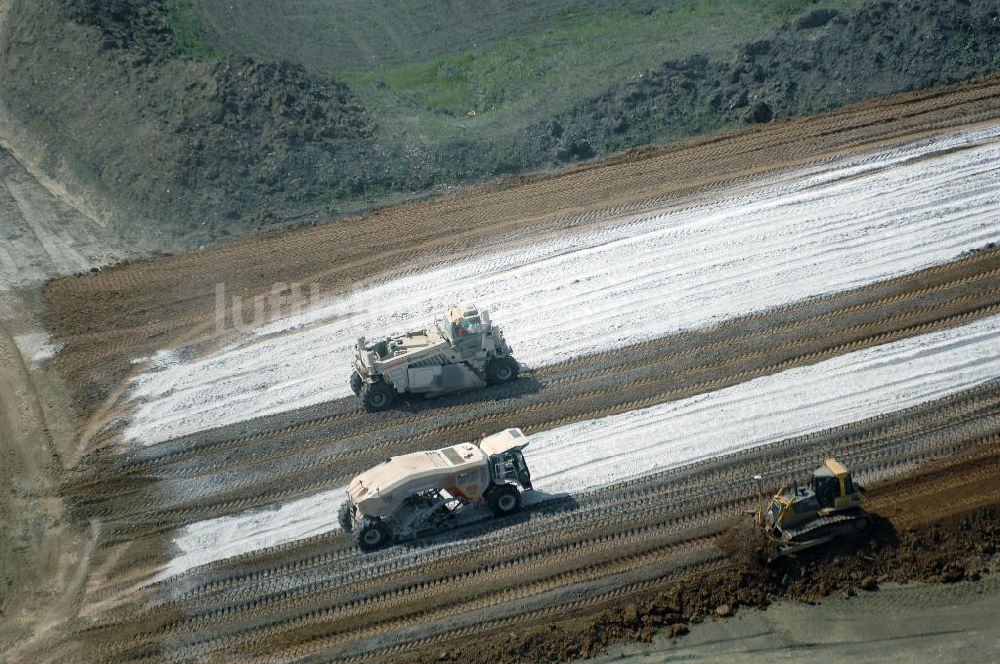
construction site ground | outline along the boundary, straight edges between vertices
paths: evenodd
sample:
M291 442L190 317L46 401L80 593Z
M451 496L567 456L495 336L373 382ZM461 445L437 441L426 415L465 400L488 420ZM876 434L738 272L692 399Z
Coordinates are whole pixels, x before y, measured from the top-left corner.
M533 505L517 518L489 521L366 556L357 553L349 536L336 530L222 559L164 578L178 532L196 522L247 512L343 486L355 474L391 455L450 444L514 425L529 433L689 397L860 350L985 319L1000 312L1000 249L988 246L944 264L633 345L543 366L509 385L367 415L353 399L339 399L231 424L146 446L123 439L134 410L129 380L142 374L158 351L180 348L186 358L208 357L235 337L230 325L217 325L217 283L248 304L277 284L315 284L324 297L494 250L606 225L620 216L700 199L723 187L874 149L1000 121L1000 78L879 100L813 118L755 127L663 149L638 151L562 173L518 178L321 226L271 234L182 255L120 264L5 293L0 391L5 448L4 528L12 533L2 596L6 626L0 644L15 659L82 657L95 661L245 661L261 658L490 662L575 659L627 642L654 640L659 657L713 656L778 647L766 638L776 622L809 625L780 643L792 649L814 644L847 655L866 633L865 617L882 611L913 614L930 627L936 624L933 602L996 607L997 512L1000 502L1000 383L994 381L897 411ZM765 567L747 516L758 500L753 473L763 473L767 487L803 480L825 455L843 459L870 489L870 510L882 517L871 540ZM993 653L997 642L990 612L964 611L962 656ZM843 639L824 636L823 621L833 614L854 617L842 623ZM76 253L71 260L46 272L53 276L79 271ZM330 367L331 381L346 380L346 367ZM764 617L753 612L783 597ZM915 628L899 637L919 644ZM614 653L642 656L633 645Z
M993 575L980 581L949 584L883 584L878 591L831 597L818 604L808 604L791 600L777 600L765 610L743 611L732 617L708 621L692 627L690 633L680 640L660 633L650 642L613 646L608 653L594 658L595 663L652 664L677 661L692 662L731 660L750 662L799 661L804 657L825 661L847 658L899 663L925 661L970 661L990 656L1000 636L997 625L986 617L996 615L1000 608L1000 593Z

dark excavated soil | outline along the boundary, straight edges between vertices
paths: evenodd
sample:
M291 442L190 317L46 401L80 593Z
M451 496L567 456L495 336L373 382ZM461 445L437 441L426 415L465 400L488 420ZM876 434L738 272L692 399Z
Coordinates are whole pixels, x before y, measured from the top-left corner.
M912 514L926 509L929 501L934 501L936 518L896 530L891 519L881 517L869 538L799 555L796 560L785 559L772 566L764 565L766 546L753 529L749 518L734 525L718 542L727 553L730 562L719 571L693 575L656 593L639 596L595 614L580 616L499 638L480 640L475 644L428 652L415 660L423 662L482 662L567 661L604 652L609 644L625 641L650 641L659 631L676 638L687 633L689 623L731 615L741 607L765 608L776 596L810 603L835 593L846 596L877 591L880 583L949 582L979 579L1000 547L1000 507L995 486L984 491L983 506L962 512L951 510L933 487L946 475L948 484L959 484L964 476L978 476L983 465L996 466L1000 458L996 447L971 463L961 460L939 464L888 484L875 493L874 506L891 502L897 491L906 497L884 511L890 515ZM983 488L977 479L967 487L973 491Z
M799 116L839 107L845 102L959 81L973 73L1000 71L1000 13L995 2L939 2L879 0L849 15L819 8L769 38L736 49L727 61L698 56L666 63L632 80L611 87L608 92L579 106L567 118L559 118L554 142L560 158L568 159L612 152L645 142L745 123L762 124L774 119Z
M513 129L482 122L459 133L404 143L375 133L376 127L401 121L364 106L341 81L300 66L232 57L200 62L180 54L164 0L14 0L0 42L5 44L0 73L11 123L6 136L42 170L55 171L108 214L114 230L147 252L187 248L295 223L314 223L394 201L483 180L583 160L650 143L662 143L727 128L814 113L876 96L961 81L1000 70L1000 17L992 0L876 0L850 16L820 9L778 30L771 38L742 46L725 58L694 57L664 63L629 81L607 81L607 91L531 126Z

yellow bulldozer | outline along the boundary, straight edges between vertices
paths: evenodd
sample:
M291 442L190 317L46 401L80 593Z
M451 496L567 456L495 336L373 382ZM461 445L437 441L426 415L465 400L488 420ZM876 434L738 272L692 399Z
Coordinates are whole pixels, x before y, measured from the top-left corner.
M761 499L755 520L767 537L771 545L768 562L835 541L861 536L871 530L872 516L861 508L864 498L864 488L853 480L851 472L835 459L826 459L824 463L813 472L810 487L795 486L788 492L784 487L765 504L764 495L760 485L761 476L756 476Z

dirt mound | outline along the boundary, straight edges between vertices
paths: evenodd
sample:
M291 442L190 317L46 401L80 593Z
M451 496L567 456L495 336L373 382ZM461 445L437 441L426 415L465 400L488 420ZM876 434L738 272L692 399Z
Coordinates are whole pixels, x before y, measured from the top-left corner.
M196 60L182 54L176 21L166 0L13 0L0 38L8 50L0 65L8 114L18 122L4 130L19 153L28 154L39 167L73 180L95 207L111 210L112 228L144 251L184 249L277 226L319 221L448 187L595 157L653 142L661 143L733 126L812 113L876 95L962 80L999 69L1000 24L994 3L983 0L876 2L851 15L817 9L765 40L745 45L721 60L703 55L667 62L625 82L609 81L607 92L528 127L506 128L480 121L460 131L407 137L397 126L409 122L383 109L366 108L342 82L292 65L233 58ZM45 147L30 150L28 140Z
M82 23L97 26L105 37L100 46L104 49L127 49L137 54L143 54L149 58L157 57L163 58L178 54L180 50L176 47L164 0L147 0L141 3L134 0L67 0L68 15Z
M189 84L189 92L176 109L175 132L188 146L181 159L181 184L190 191L207 190L202 212L219 214L230 223L242 217L258 227L276 219L264 212L260 216L252 210L264 199L279 201L284 199L316 201L330 196L338 177L348 177L341 167L356 156L357 144L364 144L372 135L373 121L344 85L306 72L302 67L285 63L259 63L243 58L229 58L214 64L200 82ZM350 181L343 188L350 192Z
M188 62L178 73L163 64L181 55L165 0L115 0L109 3L92 0L69 0L69 14L80 22L98 27L104 35L103 49L120 49L126 57L136 57L132 65L157 64L165 70L152 73L150 88L137 90L139 96L152 94L165 123L163 129L174 136L185 146L179 157L180 186L191 192L205 191L198 212L211 217L219 215L229 222L248 215L254 225L265 225L270 218L261 219L252 211L263 197L280 201L287 189L295 199L314 199L328 196L331 182L316 182L331 175L330 163L347 143L352 148L370 138L375 124L344 84L287 62L259 62L243 57L230 57L207 63ZM183 85L183 94L174 94L181 77L188 79Z
M19 45L16 53L0 62L0 78L10 93L2 100L17 123L7 129L14 147L41 168L58 168L61 176L85 182L90 196L114 211L109 222L119 234L145 251L182 249L245 233L310 212L327 218L335 213L328 203L349 196L353 168L369 168L374 121L345 86L328 77L285 63L260 63L237 57L202 62L181 56L164 2L67 0L14 1L3 29L3 43Z
M872 2L851 16L820 8L785 27L770 39L748 44L734 51L729 61L698 56L666 63L583 104L565 118L534 128L539 137L549 132L551 149L557 159L568 160L608 153L644 142L687 136L741 123L764 123L770 120L811 114L870 97L932 87L1000 70L1000 14L995 3L987 0L928 2L921 0Z
M986 568L988 559L996 554L1000 536L997 518L1000 504L924 526L896 533L890 522L884 521L871 538L859 546L844 543L830 556L821 553L776 565L777 573L783 573L783 596L810 601L838 592L850 594L857 589L875 590L880 582L888 581L902 583L910 581L947 582L978 579Z
M428 653L411 661L483 663L534 661L570 661L604 652L611 643L626 641L650 642L655 634L662 631L672 639L686 634L690 623L731 616L741 607L766 608L774 596L812 602L835 593L846 595L877 590L880 582L951 582L977 579L988 570L990 556L996 555L1000 534L997 522L999 504L952 519L896 534L886 521L862 546L846 545L767 567L759 561L764 550L757 546L746 525L738 524L721 538L719 543L735 557L730 564L715 572L692 576L661 591L636 598L593 615L565 620L517 634L506 634L503 641L488 639L486 648L451 648Z

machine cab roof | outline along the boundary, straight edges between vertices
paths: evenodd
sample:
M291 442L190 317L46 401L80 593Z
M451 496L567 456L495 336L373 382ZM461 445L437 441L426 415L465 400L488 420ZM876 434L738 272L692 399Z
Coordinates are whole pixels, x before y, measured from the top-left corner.
M355 501L371 495L390 492L399 487L425 479L431 480L442 475L460 472L467 469L484 467L488 454L472 443L462 443L457 445L436 450L418 452L389 458L381 464L359 475L351 482L349 493Z
M511 428L486 437L481 440L479 447L489 456L522 449L528 445L528 439L519 428Z
M448 306L445 321L439 323L438 329L442 336L454 345L458 345L466 339L475 340L482 334L488 331L490 327L489 316L485 311L481 313L475 305L469 304Z

